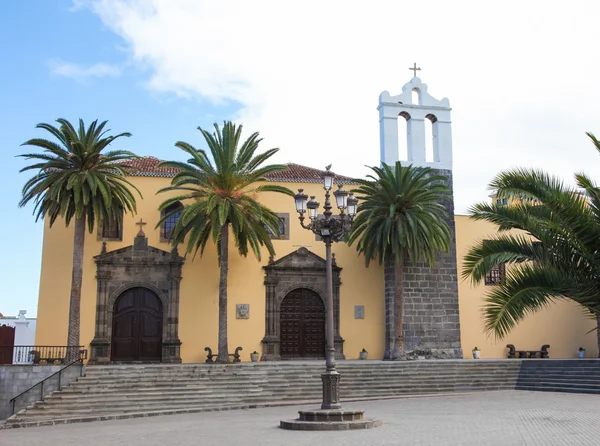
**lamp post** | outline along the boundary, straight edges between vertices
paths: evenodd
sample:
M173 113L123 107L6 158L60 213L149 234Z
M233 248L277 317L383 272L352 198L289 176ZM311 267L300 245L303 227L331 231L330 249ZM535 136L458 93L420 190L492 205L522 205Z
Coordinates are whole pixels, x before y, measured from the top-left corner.
M339 399L339 382L340 376L336 369L334 342L334 314L332 272L332 262L331 243L342 241L347 233L351 230L353 218L356 214L358 201L353 194L343 190L342 184L338 185L338 190L333 192L338 210L340 211L339 215L334 215L331 211L333 207L330 200L335 177L334 173L330 171L331 165L326 168L323 179L325 194L324 211L322 215L318 215L319 203L312 195L308 201L308 196L300 188L294 198L301 226L306 229L321 237L326 247L326 291L327 295L326 324L326 371L322 374L323 394L321 409L326 410L342 408ZM309 223L305 224L305 213L308 213Z

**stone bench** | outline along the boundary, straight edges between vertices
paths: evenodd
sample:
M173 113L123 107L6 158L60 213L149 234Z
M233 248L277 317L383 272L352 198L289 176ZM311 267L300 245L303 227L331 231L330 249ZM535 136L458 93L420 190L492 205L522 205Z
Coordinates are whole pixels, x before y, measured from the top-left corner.
M549 357L548 349L550 348L550 345L546 344L543 345L540 350L517 350L513 344L508 344L506 347L509 349L508 358L519 358L523 359L528 358L538 358L538 354L540 359L548 359Z
M239 352L243 350L242 346L238 346L233 354L230 353L228 356L233 358L232 362L237 363L241 362L240 356ZM206 361L204 362L211 364L216 362L212 359L215 358L219 355L217 354L212 353L212 349L206 346L204 350L208 352Z

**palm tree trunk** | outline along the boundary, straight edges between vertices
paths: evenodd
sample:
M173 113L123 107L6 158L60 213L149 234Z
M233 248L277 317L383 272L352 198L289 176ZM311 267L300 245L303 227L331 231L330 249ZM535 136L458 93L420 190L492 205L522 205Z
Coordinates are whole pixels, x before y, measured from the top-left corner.
M395 339L396 333L395 328L395 310L394 312L396 296L396 266L394 258L385 259L384 268L384 277L385 321L385 343L383 360L391 360L395 343Z
M68 341L69 351L67 355L70 361L77 359L77 349L80 345L80 308L83 268L84 241L85 235L86 217L84 213L83 215L75 219L72 277L69 312L68 333Z
M394 348L391 360L406 360L406 353L404 347L404 341L403 306L403 278L404 256L403 252L399 259L395 257L395 288L396 294L394 303L395 327L395 339Z
M229 359L227 329L227 290L228 268L228 251L229 223L225 223L221 229L220 250L220 270L219 293L219 322L218 345L218 350L217 363L228 363Z

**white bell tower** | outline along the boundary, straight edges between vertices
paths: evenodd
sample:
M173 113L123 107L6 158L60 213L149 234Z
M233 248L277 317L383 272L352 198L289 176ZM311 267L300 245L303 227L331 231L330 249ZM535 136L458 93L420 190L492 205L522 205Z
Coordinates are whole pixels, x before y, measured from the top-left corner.
M416 75L417 68L415 63L414 71L415 75L411 81L404 85L401 94L392 97L388 91L384 91L380 94L378 107L380 120L380 161L392 166L397 161L406 162L415 166L428 167L441 170L452 170L451 108L448 99L437 100L428 93L426 85ZM399 137L407 139L407 160L399 160ZM426 160L426 138L432 138L433 160ZM398 119L407 119L406 135L398 135ZM432 124L432 134L426 134L425 127L425 119L429 119ZM413 92L417 92L418 103L413 103Z

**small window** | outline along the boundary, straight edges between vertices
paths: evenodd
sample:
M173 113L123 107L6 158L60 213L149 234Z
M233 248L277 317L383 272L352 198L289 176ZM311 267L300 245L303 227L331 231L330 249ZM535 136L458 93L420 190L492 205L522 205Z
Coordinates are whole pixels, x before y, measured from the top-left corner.
M496 202L497 205L500 206L502 205L502 203L501 199L497 199Z
M116 216L108 222L104 220L101 222L100 229L98 232L98 238L101 240L107 240L122 241L122 221L123 219L122 214L118 217Z
M498 285L504 281L505 275L505 264L501 264L494 267L486 274L485 281L485 285Z
M271 239L278 240L289 240L289 213L275 213L279 218L280 222L279 227L279 234L277 237L265 224L265 229L269 234Z
M173 230L176 224L180 217L183 210L183 206L179 201L170 205L161 212L161 217L168 216L163 222L161 226L161 241L170 241Z
M505 278L506 272L505 264L501 264L494 267L486 274L485 279L485 285L498 285L503 282ZM483 243L485 244L488 242L484 239Z
M502 205L507 205L508 203L508 202L507 198L503 198L502 201Z

